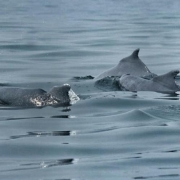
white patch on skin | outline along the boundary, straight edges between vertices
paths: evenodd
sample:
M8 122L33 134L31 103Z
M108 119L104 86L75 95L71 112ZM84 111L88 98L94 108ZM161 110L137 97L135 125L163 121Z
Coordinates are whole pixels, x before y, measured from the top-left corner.
M35 106L39 107L44 106L44 102L43 102L40 100L39 100L38 96L37 98L32 99L34 98L30 98L30 100Z
M35 106L40 107L48 105L53 105L60 104L61 102L60 102L56 99L57 98L51 95L48 96L46 97L47 96L42 97L44 96L39 96L35 98L30 98L31 104L32 102ZM80 99L71 88L68 93L69 99L71 105L76 103L76 102L80 100ZM62 104L63 103L65 102L62 102Z
M70 103L71 105L76 103L76 102L80 100L80 99L71 88L68 93L70 99Z

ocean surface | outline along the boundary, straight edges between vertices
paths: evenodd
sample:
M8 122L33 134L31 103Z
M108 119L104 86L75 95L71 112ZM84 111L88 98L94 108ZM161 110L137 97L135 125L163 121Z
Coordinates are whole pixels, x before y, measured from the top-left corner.
M7 87L41 88L47 91L56 85L70 84L74 92L80 97L80 101L68 107L21 108L0 105L0 179L7 180L127 180L139 179L180 180L180 95L168 95L152 92L140 92L136 93L119 91L114 91L105 84L100 88L94 85L94 81L90 77L95 77L104 71L114 66L123 58L130 55L135 49L140 48L139 56L152 72L159 75L172 70L180 69L180 0L91 0L33 0L29 1L19 0L0 0L1 4L0 9L0 86ZM177 83L180 84L180 78L176 78Z

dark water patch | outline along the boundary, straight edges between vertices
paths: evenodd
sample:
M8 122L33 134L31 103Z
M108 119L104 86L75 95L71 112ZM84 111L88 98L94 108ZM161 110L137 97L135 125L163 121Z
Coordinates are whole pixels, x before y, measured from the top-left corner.
M144 176L134 177L134 179L152 179L157 178L155 179L159 178L158 179L160 178L164 178L162 179L167 178L179 177L180 175L178 174L168 174L166 175L152 176Z
M72 117L69 115L53 115L55 116L51 116L51 118L58 118L59 119L64 118L68 118L68 119Z
M136 156L134 157L128 157L124 159L139 159L143 157L139 156Z
M38 116L40 117L23 117L13 118L9 118L5 119L9 121L10 120L20 120L33 119L42 119L46 117Z
M58 7L56 5L46 4L44 7L48 8L49 10L49 8L56 9Z
M87 134L91 133L89 134L93 133L97 133L99 136L100 134L98 133L111 131L118 129L120 128L116 126L113 126L111 127L99 129L95 129L94 127L94 130L90 130L84 131L79 132L79 134L86 134L89 133Z
M52 52L40 53L32 55L31 56L44 58L47 57L45 58L50 57L50 58L57 57L67 57L65 58L70 57L74 57L72 58L80 57L84 57L99 56L106 54L106 55L110 55L109 51L108 53L104 51L82 51L78 50L76 51L72 50L70 51L66 51Z
M38 163L38 162L36 163L22 164L19 166L26 166L24 167L31 166L39 166L39 168L47 168L55 166L70 165L74 164L74 163L78 161L76 160L72 158L73 159L69 158L71 159L65 159L55 160L49 161L45 161Z
M78 29L72 30L60 31L64 33L76 34L87 33L100 32L115 31L119 30L117 29L119 28L110 27L107 27L103 28L97 28L91 29L93 28L89 29L88 28L84 29ZM96 21L98 21L97 19Z
M18 23L17 21L15 22L9 22L5 21L7 22L0 22L1 28L7 30L5 31L10 30L12 31L12 29L16 30L17 32L17 30L28 29L32 29L32 26L28 26L27 23L24 27L24 25L21 24L23 23Z
M13 68L10 66L7 68L0 68L0 71L4 73L9 73L22 71L20 72L25 71L26 71L30 68L21 67ZM20 64L22 65L22 61Z
M119 45L119 41L115 40L105 39L92 39L94 40L90 40L82 41L82 40L77 43L83 45L84 45L88 47L92 47L97 48L99 47L103 48L102 47L106 48L110 46L113 47L113 46L117 46ZM114 53L115 55L115 52Z
M180 150L171 150L167 151L163 151L166 153L175 153L179 151Z
M71 108L69 107L65 107L60 111L65 112L70 112L71 110Z
M142 99L153 100L165 100L164 103L169 103L167 102L165 102L165 101L172 101L172 100L175 101L179 100L179 94L175 93L171 94L166 94L150 91L140 91L136 92L124 91L124 93L127 93L131 95L132 96L126 96L129 97L134 97Z
M57 74L48 74L44 72L44 73L37 72L37 73L27 75L26 77L32 78L30 77L34 78L38 78L36 77L41 78L47 78L45 79L49 78L47 79L53 79L53 80L57 79L58 82L59 77L57 77Z
M0 99L0 106L4 106L9 105L7 103Z
M163 170L170 169L179 169L179 167L161 167L157 169Z
M75 164L73 163L78 161L74 159L64 159L62 160L58 160L54 161L46 162L41 163L42 168L47 168L55 166L70 165Z
M21 107L23 108L19 107L11 107L4 105L6 106L2 105L2 108L0 105L0 110L8 110L6 111L13 110L18 110L27 109L29 108L25 108Z
M179 100L179 97L162 97L158 98L154 98L156 99L163 100ZM176 95L178 95L177 93Z
M175 92L175 93L165 95L162 97L156 97L153 99L158 99L171 100L179 100L179 94Z
M49 50L54 50L59 48L58 46L48 45L41 45L25 44L13 44L9 45L0 45L0 49L5 50L17 50L22 51L20 50L27 51L34 51Z
M78 160L76 159L71 158L67 159L63 159L55 160L48 161L36 162L21 164L17 165L20 167L18 168L3 170L0 170L0 172L4 172L17 171L29 170L38 169L43 169L53 167L59 166L72 165L78 162Z
M175 177L179 177L180 175L178 174L169 174L165 175L160 175L157 177L166 177L164 178L168 177L172 177L171 178Z
M76 135L76 132L74 131L55 131L49 132L39 131L35 131L33 132L28 132L26 133L28 134L24 135L10 136L10 139L16 139L30 137L37 137L52 136L67 136Z
M13 86L9 83L0 83L0 86L4 87L4 86L8 87L6 86Z
M1 105L3 106L0 105L0 110L20 110L35 109L41 109L45 107L43 105L42 107L40 106L41 107L35 106L10 106L9 104L2 102L5 103ZM54 107L53 105L52 107Z
M73 77L72 81L73 80L90 80L94 79L94 77L90 75L86 76L79 76Z
M74 180L72 179L54 179L57 180ZM47 180L48 180L48 179L47 178Z
M167 124L163 123L164 124L160 124L160 126L169 126Z

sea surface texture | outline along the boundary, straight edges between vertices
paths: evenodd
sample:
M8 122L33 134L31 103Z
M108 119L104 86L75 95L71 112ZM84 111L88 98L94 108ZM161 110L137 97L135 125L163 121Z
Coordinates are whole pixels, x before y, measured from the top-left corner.
M104 80L100 86L96 86L92 78L117 64L123 58L130 55L135 49L140 48L139 57L148 67L150 71L159 75L172 70L180 69L180 0L71 0L33 0L29 1L19 0L0 0L0 87L9 87L41 88L47 91L54 86L60 86L64 84L70 84L74 92L80 97L80 101L68 107L55 107L49 106L42 108L33 108L15 107L0 105L0 179L5 180L129 180L137 179L160 180L180 180L180 95L169 95L152 92L140 92L136 93L121 91L113 88ZM175 79L180 85L180 77Z

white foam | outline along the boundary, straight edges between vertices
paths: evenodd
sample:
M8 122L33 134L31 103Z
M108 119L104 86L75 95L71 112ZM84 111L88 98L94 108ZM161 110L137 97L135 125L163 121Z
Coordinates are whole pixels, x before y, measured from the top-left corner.
M77 134L76 131L71 131L70 134L70 136L75 136Z

